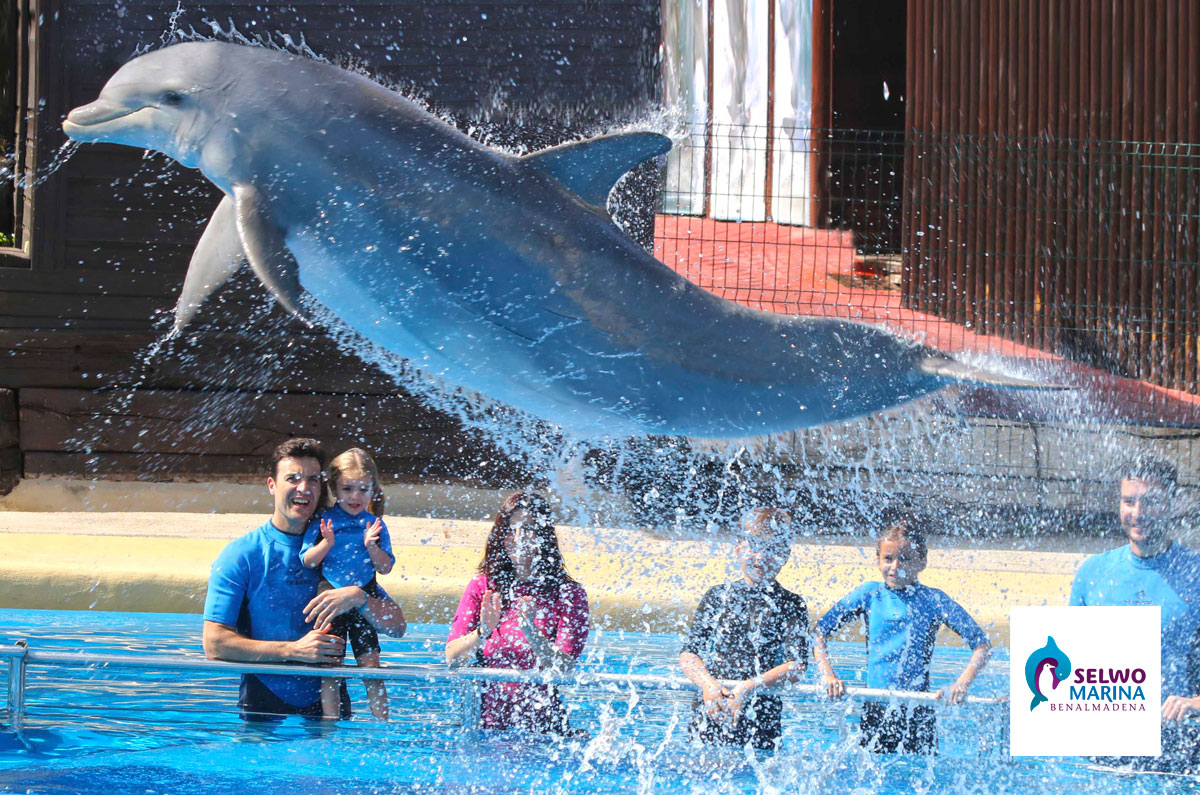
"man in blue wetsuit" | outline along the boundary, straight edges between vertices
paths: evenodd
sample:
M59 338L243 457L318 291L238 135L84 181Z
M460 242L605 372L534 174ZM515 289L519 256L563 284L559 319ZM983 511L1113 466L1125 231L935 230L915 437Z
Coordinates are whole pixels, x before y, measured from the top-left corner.
M299 553L307 523L321 502L325 455L318 442L311 439L291 439L276 448L267 482L274 504L273 514L266 523L228 544L212 566L204 612L203 647L208 658L241 662L289 662L309 664L340 664L345 654L345 640L330 633L330 622L338 616L356 609L381 631L396 636L404 635L406 624L401 608L389 599L371 597L355 585L317 593L320 573L302 566ZM285 714L321 718L320 679L306 676L243 675L238 706L246 719L274 719ZM342 684L342 716L349 716L349 700Z
M1168 765L1196 767L1187 759L1195 754L1195 733L1177 730L1175 724L1200 710L1200 684L1197 680L1196 669L1200 624L1200 555L1172 540L1171 533L1178 494L1177 471L1171 463L1155 460L1141 460L1127 464L1120 486L1119 520L1129 544L1085 559L1071 583L1070 606L1145 605L1161 607L1162 717L1169 725L1164 727L1163 748Z

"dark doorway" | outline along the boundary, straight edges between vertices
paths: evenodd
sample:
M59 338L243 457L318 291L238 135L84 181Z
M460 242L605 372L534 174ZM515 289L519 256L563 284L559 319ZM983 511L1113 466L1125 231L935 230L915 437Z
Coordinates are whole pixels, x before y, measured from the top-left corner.
M906 61L906 24L907 0L830 0L829 111L831 131L828 154L829 225L854 230L858 251L867 256L894 255L900 251Z

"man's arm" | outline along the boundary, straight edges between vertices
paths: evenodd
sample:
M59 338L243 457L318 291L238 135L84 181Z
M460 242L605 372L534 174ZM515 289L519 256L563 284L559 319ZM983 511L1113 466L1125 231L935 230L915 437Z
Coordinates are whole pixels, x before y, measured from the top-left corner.
M361 587L351 585L327 590L318 594L306 606L304 610L305 620L315 626L322 626L331 623L334 618L355 609L359 610L371 623L378 630L394 637L402 637L407 629L407 623L401 607L390 599L382 599L369 596Z
M1165 700L1161 709L1161 716L1164 721L1176 722L1200 714L1200 695L1189 697L1170 695ZM1200 624L1198 624L1192 635L1188 656L1188 682L1192 692L1196 692L1196 684L1200 679Z
M325 663L340 662L344 656L345 642L342 638L328 633L329 626L325 625L294 641L269 641L246 638L231 627L205 619L203 623L202 643L207 659L237 662L296 662Z
M407 622L400 605L389 598L385 599L372 597L364 593L366 604L360 610L377 629L390 636L398 638L403 637L407 630Z

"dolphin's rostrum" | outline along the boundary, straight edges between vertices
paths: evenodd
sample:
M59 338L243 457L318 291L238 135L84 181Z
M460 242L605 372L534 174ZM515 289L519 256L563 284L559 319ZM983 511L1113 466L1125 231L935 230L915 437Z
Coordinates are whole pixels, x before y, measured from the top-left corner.
M95 102L73 110L62 126L75 141L106 141L156 150L202 172L225 193L194 252L176 312L177 327L186 326L204 300L244 261L289 311L304 317L306 301L318 300L355 331L451 385L466 387L580 433L652 433L731 437L777 432L847 418L896 405L958 380L1026 387L1034 384L985 373L871 326L832 319L791 317L753 310L707 293L651 257L614 225L603 208L609 191L627 170L670 149L667 137L643 132L610 135L516 157L479 144L404 98L365 77L315 60L258 47L191 41L136 57L110 79Z

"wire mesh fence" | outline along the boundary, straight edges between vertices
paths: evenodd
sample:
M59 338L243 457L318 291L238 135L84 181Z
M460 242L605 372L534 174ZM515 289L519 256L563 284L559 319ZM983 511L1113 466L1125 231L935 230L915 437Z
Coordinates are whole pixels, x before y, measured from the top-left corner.
M820 459L849 472L909 472L929 483L929 472L971 479L975 492L994 475L1044 484L1037 493L1064 507L1092 504L1114 478L1119 460L1133 454L1152 454L1176 461L1185 484L1198 481L1194 441L1200 422L1197 359L1200 355L1200 252L1197 248L1200 197L1188 187L1200 163L1200 145L729 125L694 125L677 137L667 165L655 227L654 252L668 266L708 290L748 306L769 311L874 323L958 356L996 358L1026 373L1074 387L1065 397L962 388L906 409L836 428L799 432L778 443L789 461ZM866 461L862 439L876 440Z

